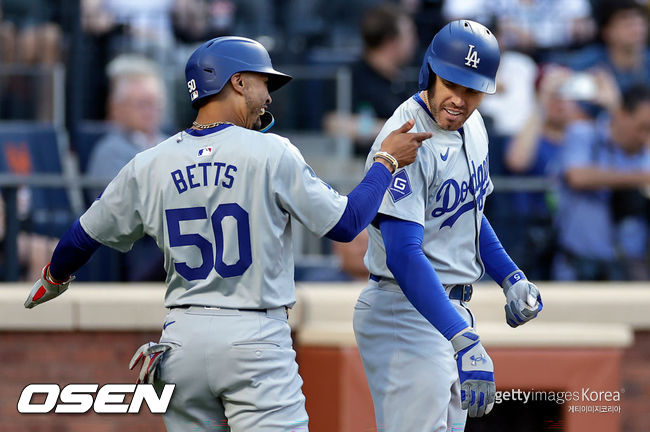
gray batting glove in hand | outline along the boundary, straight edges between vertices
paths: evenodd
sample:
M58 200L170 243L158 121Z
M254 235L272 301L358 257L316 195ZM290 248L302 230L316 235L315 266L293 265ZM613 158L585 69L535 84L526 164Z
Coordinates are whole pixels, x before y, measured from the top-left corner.
M136 352L130 361L129 368L131 370L142 360L143 362L136 384L143 383L153 384L155 376L156 370L163 357L162 354L173 347L171 344L149 342L142 345Z
M50 264L48 263L43 269L41 278L35 283L28 297L24 303L24 308L32 308L35 306L50 300L58 296L67 290L70 284L75 278L74 276L70 276L65 282L56 282L52 281L49 275L49 270Z
M454 336L451 340L455 353L461 387L461 407L468 411L469 417L480 417L488 413L492 410L495 400L496 387L494 380L494 367L491 359L482 345L479 336L474 329L468 327Z
M504 293L506 297L506 303L505 307L506 321L513 328L523 324L535 318L543 308L543 305L540 292L536 285L526 279L525 275L519 269L509 275L502 284Z

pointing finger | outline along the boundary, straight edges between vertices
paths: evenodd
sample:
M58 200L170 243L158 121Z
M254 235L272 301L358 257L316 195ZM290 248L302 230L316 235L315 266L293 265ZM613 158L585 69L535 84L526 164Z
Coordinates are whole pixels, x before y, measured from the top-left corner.
M394 132L399 133L405 133L409 131L414 125L415 123L413 119L409 119L399 128L394 131Z
M414 139L419 143L423 143L421 142L432 137L434 133L428 132L419 132L417 133L413 133L411 134L413 139Z

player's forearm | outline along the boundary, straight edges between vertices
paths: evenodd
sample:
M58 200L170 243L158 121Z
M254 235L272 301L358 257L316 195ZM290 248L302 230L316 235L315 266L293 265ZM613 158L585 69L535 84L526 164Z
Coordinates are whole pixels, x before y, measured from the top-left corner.
M392 180L392 176L389 170L381 162L375 162L368 171L363 179L358 186L353 189L347 196L348 200L345 210L338 222L325 236L331 239L342 242L348 242L352 240L374 219L381 204L384 195Z
M608 170L597 168L586 167L582 168L573 168L567 171L566 176L567 183L574 189L591 190L602 188L632 188L639 187L650 184L650 172L644 171L620 171Z
M54 279L60 281L65 280L85 264L101 244L90 237L85 231L77 219L60 240L52 256L49 272Z
M543 114L537 109L529 119L526 125L512 140L509 144L504 159L507 167L514 172L523 172L529 169L533 162L534 158L539 142L539 138L542 131L543 119Z
M506 252L493 229L485 216L483 216L479 238L479 247L480 255L488 275L498 284L502 285L506 277L519 268L517 266Z
M420 313L439 331L449 340L455 335L469 325L452 305L435 271L421 249L423 234L423 228L417 224L383 216L379 221L383 239L386 247L387 265L407 298Z

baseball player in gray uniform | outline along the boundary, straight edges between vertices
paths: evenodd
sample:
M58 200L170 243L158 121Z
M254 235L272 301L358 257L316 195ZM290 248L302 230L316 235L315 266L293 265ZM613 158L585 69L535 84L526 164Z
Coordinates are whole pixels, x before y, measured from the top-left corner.
M475 21L451 21L436 34L425 55L419 78L420 91L397 108L376 139L370 154L375 152L390 130L409 118L415 118L415 130L433 132L433 137L425 141L415 163L397 172L383 200L377 217L369 228L370 240L365 262L371 274L369 283L360 295L354 311L354 329L373 400L378 430L388 432L463 431L467 415L478 417L490 412L494 402L495 388L493 363L482 345L467 303L472 296L472 285L486 273L502 286L506 297L506 320L514 327L533 319L543 307L539 291L508 257L483 213L486 196L493 190L488 167L488 139L482 118L476 109L485 94L495 92L495 77L499 62L499 49L496 39L488 29ZM367 169L373 160L368 157Z
M143 360L139 381L177 384L164 420L168 430L306 431L308 422L286 312L295 302L291 225L296 219L317 235L350 242L374 217L395 170L414 161L422 141L432 136L430 132L408 133L415 122L407 120L384 140L375 162L361 182L348 196L342 196L317 177L290 141L277 135L260 133L274 122L266 109L271 102L270 92L289 82L290 77L274 69L267 51L256 41L238 37L221 37L204 43L191 55L186 66L188 93L198 112L194 126L135 156L120 172L102 194L61 239L40 280L34 286L24 306L30 308L65 292L75 273L101 244L123 251L129 250L134 242L145 235L153 237L164 253L167 274L165 304L169 310L159 343L144 344L132 359L131 368Z

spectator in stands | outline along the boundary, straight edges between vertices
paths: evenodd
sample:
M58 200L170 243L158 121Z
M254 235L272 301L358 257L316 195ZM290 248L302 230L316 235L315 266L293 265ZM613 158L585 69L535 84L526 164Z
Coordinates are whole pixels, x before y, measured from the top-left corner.
M39 74L39 67L49 68L61 62L63 33L58 23L57 9L47 0L1 0L0 5L0 63L25 66L29 73L19 73L8 76L0 89L0 117L7 119L52 121L54 112L53 97L54 86L51 72L43 71Z
M9 37L14 40L15 45L1 48L10 54L8 58L3 56L2 61L33 65L37 64L44 65L53 65L61 61L62 53L62 31L57 22L57 9L49 1L39 0L1 0L0 5L0 18L6 30L15 33Z
M630 87L623 95L621 106L613 110L610 116L601 117L594 121L578 121L568 126L561 155L562 183L557 217L559 249L554 261L554 278L562 280L614 280L647 277L648 223L644 208L649 202L636 192L633 200L626 196L628 213L616 213L616 191L635 191L650 184L650 87L643 85Z
M97 178L112 179L120 169L138 153L157 144L165 137L160 130L164 103L163 84L155 65L146 58L134 55L124 55L115 58L108 66L107 73L110 83L108 107L109 119L115 130L105 136L98 142L91 155L87 173Z
M460 18L476 18L480 22L493 16L501 30L502 36L500 43L502 50L517 50L529 54L537 61L544 61L547 55L557 50L561 50L588 42L593 38L595 29L589 0L476 0L454 1L446 0L443 6L443 14L450 20Z
M156 65L144 57L133 55L122 55L109 62L107 73L110 84L108 108L110 121L115 129L101 138L91 153L87 174L93 177L110 180L138 153L156 145L164 139L164 135L161 131L161 123L165 102L162 79ZM152 240L148 239L140 245L136 244L126 258L126 280L157 280L164 275L161 252ZM97 196L100 191L96 191L93 195Z
M234 26L237 9L237 4L231 0L175 0L172 11L172 21L175 38L180 42L185 43L192 43L201 42L212 38L230 34ZM257 11L261 13L264 11Z
M352 66L352 91L353 115L342 115L338 113L331 113L325 117L325 130L332 135L343 135L354 140L356 155L365 157L376 135L385 121L403 101L416 91L417 79L413 80L413 89L408 85L403 69L412 60L416 47L415 24L406 12L394 4L383 4L369 10L362 19L361 29L364 45L363 58Z
M332 251L336 258L336 268L328 267L316 267L303 269L296 273L296 280L304 282L308 281L319 282L342 282L363 281L367 282L369 275L368 271L364 263L364 257L368 247L368 234L367 230L363 230L355 239L348 243L332 242Z
M487 118L486 126L491 139L490 151L493 152L492 144L495 136L508 139L519 132L535 107L535 83L538 73L538 64L528 55L516 50L506 48L501 51L501 58L497 75L497 90L495 94L486 95L481 105L481 115ZM492 28L501 46L505 46L501 42L503 35L501 29L495 20L495 24L489 24L488 28Z
M172 77L177 73L167 71L179 66L181 60L176 58L185 55L177 51L172 22L172 12L175 0L81 0L81 23L83 31L81 43L83 51L80 60L83 71L81 75L82 98L84 120L99 120L105 118L106 114L103 110L106 104L109 85L106 78L97 72L105 69L110 60L125 53L137 53L153 60L165 74L161 77L168 80L163 88L167 95L166 98L171 99L173 86L171 85ZM165 112L169 115L168 122L172 122L173 106Z
M650 52L647 45L648 31L648 17L644 8L640 3L634 0L602 0L598 7L597 15L601 42L588 47L568 57L566 61L567 65L577 70L583 70L598 67L608 70L615 76L616 80L622 91L635 84L641 83L650 84Z
M547 66L542 71L538 80L537 105L522 128L508 143L504 156L505 167L509 173L521 176L528 176L550 180L556 176L559 165L559 154L562 148L565 130L568 124L583 116L576 102L580 95L567 92L565 86L571 74L571 70L557 66ZM554 249L553 215L556 207L555 195L551 189L544 192L523 192L513 193L507 201L511 209L506 225L509 236L514 238L510 252L527 274L533 274L535 279L544 280L550 279L550 270Z
M129 52L136 52L148 55L159 61L166 61L166 54L173 50L173 36L171 14L174 0L83 0L82 9L88 23L96 26L119 29L119 37L114 40L115 45L113 49L118 53Z

